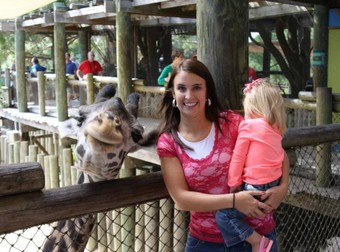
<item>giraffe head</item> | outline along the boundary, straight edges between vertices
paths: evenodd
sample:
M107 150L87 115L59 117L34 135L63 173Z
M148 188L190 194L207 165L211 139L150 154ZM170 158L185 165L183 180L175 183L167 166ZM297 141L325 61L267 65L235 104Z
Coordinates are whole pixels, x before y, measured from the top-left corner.
M98 94L94 103L90 105L81 106L77 116L66 121L61 124L59 130L61 138L67 137L71 137L77 140L76 150L77 158L75 166L84 172L84 182L88 182L112 179L116 177L127 153L137 150L139 146L138 141L142 140L144 128L138 122L136 118L138 109L139 95L136 93L129 94L126 106L119 97L114 97L115 93L115 88L111 85L106 85Z

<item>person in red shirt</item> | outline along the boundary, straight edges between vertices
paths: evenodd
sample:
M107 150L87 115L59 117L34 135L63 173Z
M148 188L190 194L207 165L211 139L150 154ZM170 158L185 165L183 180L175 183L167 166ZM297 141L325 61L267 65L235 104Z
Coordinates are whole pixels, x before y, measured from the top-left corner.
M258 77L256 71L251 67L249 67L248 70L248 81L251 82L257 79L258 79Z
M91 52L88 52L88 59L83 61L80 65L78 69L76 74L77 74L79 80L83 80L83 77L89 73L91 73L94 75L102 75L103 69L99 62L95 60L94 59L95 56L93 52L89 51Z

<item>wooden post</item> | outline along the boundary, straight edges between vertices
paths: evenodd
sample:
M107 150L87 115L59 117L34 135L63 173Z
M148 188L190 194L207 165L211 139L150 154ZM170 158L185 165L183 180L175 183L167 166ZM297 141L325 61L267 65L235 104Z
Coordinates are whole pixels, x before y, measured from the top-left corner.
M5 68L5 87L6 87L8 91L7 90L6 100L8 101L7 103L10 108L12 104L12 90L10 85L11 81L11 77L10 70L9 68ZM5 102L6 104L6 101Z
M54 23L54 41L55 63L55 70L56 76L55 85L56 95L56 99L58 118L59 122L68 119L68 111L66 85L66 76L65 53L65 24L59 23Z
M144 251L145 237L144 233L145 225L144 218L145 208L145 204L140 204L136 209L135 217L136 221L135 230L135 236L138 237L135 241L134 246L134 251ZM148 173L148 170L144 169L141 169L137 168L136 170L136 174L137 176Z
M20 163L20 157L22 153L20 153L20 148L21 144L20 141L15 141L14 146L14 163L16 164Z
M45 88L45 79L44 72L39 71L38 74L38 91L39 107L39 111L41 116L45 116L46 114L46 105Z
M44 176L43 171L39 163L24 163L22 164L16 164L8 165L0 167L0 196L28 192L36 191L44 188Z
M16 72L16 89L17 105L19 112L26 112L27 110L27 95L26 91L25 62L25 32L21 25L22 21L21 19L16 19L15 26L16 24L15 37L15 50Z
M86 31L80 31L78 32L79 40L79 44L80 62L81 62L87 59L87 54L89 50L90 46L89 45L89 33ZM79 99L80 105L85 105L86 103L86 95L85 90L83 86L79 86Z
M55 155L50 155L49 158L50 168L51 184L51 188L59 188L59 174L58 157Z
M25 158L28 154L28 141L22 141L20 144L20 161L21 163L25 162Z
M3 135L1 135L0 138L0 162L2 165L5 161L5 152L6 146L7 136Z
M327 6L315 5L314 8L314 37L313 41L314 45L312 61L313 79L314 91L318 87L327 87L327 69L328 55L327 56L328 48L328 31L329 7Z
M46 189L50 189L51 187L51 175L50 175L51 173L50 160L49 156L45 155L47 156L44 156L44 165L45 181L45 187Z
M87 104L93 104L95 95L94 94L94 83L93 74L91 73L89 73L86 75L87 79Z
M72 151L73 150L69 148L65 148L64 150L63 148L63 158L64 176L64 184L65 186L69 186L72 185L72 180L71 169L73 161Z
M213 0L209 1L203 0L197 0L196 8L198 49L198 59L202 61L209 69L215 82L218 96L221 101L223 106L228 106L234 109L241 108L241 88L248 79L248 30L249 16L248 11L249 0Z
M122 251L124 252L128 252L126 251L132 252L134 251L135 223L135 213L134 206L122 208L120 218L121 216L121 225L125 227L121 229L121 238L123 242L122 247ZM124 162L122 169L120 171L120 178L124 178L131 177L135 176L135 170L131 161L131 158L127 157Z
M326 143L317 146L316 157L316 182L317 186L322 187L329 187L330 185L332 173L331 175L331 143ZM316 110L316 121L317 125L324 125L332 123L332 89L325 87L318 87L316 90L317 103Z
M159 205L160 203L159 224L159 251L166 252L171 252L173 247L173 227L174 209L174 205L173 201L169 198L165 199L161 199Z
M187 226L186 217L185 217L187 212L180 210L179 210L175 208L174 211L174 220L173 235L174 233L173 240L173 251L177 252L185 250L185 246L187 237L187 232L186 234Z
M35 145L29 145L29 149L28 153L29 157L29 162L37 162L37 157L38 147Z
M132 42L132 27L129 13L124 12L122 5L123 0L117 0L116 3L117 12L116 13L116 33L117 55L117 66L118 88L118 95L123 101L125 104L127 101L127 96L133 91L132 84L132 68L131 70L132 62L131 56Z

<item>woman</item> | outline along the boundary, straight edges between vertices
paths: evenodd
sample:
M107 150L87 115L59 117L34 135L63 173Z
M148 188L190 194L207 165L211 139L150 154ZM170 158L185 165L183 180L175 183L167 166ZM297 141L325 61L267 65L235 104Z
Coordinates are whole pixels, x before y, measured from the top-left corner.
M218 228L215 219L215 211L224 208L235 208L247 216L256 217L263 216L278 206L284 198L288 190L288 159L286 155L283 165L283 174L280 185L272 188L265 192L255 191L242 191L235 194L230 194L227 182L228 169L238 132L238 126L244 117L230 110L223 111L217 97L214 82L210 73L204 64L195 59L187 59L180 63L171 74L161 106L161 110L164 110L164 117L161 128L161 133L157 145L157 151L160 158L164 180L168 190L178 209L190 211L189 237L186 246L186 252L197 251L215 252L224 251L251 251L251 247L246 242L240 243L230 248L225 247L221 233ZM258 201L254 196L262 196L265 202ZM275 241L275 230L268 235ZM273 248L278 245L274 243Z

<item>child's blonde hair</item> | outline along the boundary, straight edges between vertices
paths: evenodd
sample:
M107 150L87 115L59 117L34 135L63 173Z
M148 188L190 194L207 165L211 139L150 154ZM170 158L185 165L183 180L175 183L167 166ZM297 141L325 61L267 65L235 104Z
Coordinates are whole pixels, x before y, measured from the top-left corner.
M267 79L258 79L246 85L244 92L245 97L243 102L245 115L248 118L253 118L251 119L262 117L271 125L279 130L283 135L286 129L286 111L285 111L283 98L279 86L272 83Z

